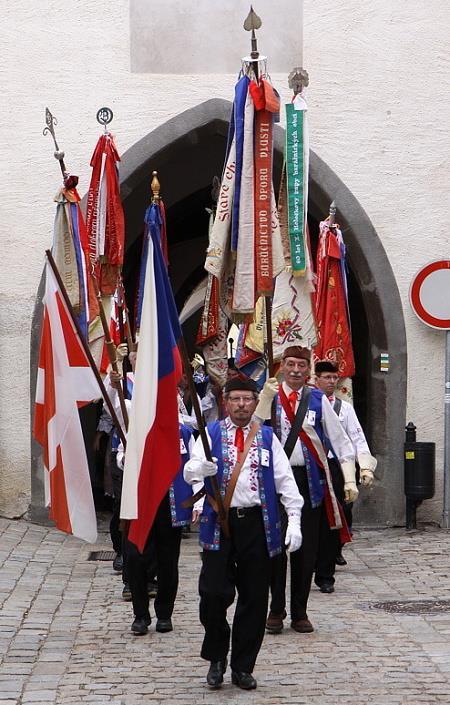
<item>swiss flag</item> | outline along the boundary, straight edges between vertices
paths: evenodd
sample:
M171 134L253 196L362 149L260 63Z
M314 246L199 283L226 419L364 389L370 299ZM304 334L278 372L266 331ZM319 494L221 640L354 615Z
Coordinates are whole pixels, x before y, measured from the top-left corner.
M35 405L34 436L43 448L43 457L46 470L46 499L50 509L50 517L59 529L90 542L95 542L97 535L96 517L85 447L78 411L79 407L99 397L99 387L62 298L54 273L47 263L43 321Z

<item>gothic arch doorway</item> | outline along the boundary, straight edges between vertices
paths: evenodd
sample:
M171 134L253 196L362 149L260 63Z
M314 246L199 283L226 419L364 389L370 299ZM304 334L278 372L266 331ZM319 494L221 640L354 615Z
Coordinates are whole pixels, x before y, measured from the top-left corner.
M402 308L396 281L382 244L364 210L335 173L315 154L311 152L309 200L310 224L313 235L333 199L337 203L339 219L348 249L350 271L349 284L353 333L358 372L355 381L355 405L379 464L377 472L379 482L370 495L363 493L358 503L357 520L364 525L391 525L401 523L403 515L402 473L403 467L402 455L406 402L406 338ZM150 197L149 188L152 171L157 169L167 212L171 278L178 308L204 275L203 265L207 239L208 215L206 209L211 203L210 191L213 177L221 173L223 163L231 104L222 99L212 99L178 115L145 136L122 155L121 188L126 220L126 250L124 277L128 293L132 296L143 231L143 216ZM31 516L39 520L43 515L43 492L38 450L32 443L32 489ZM41 287L34 311L31 347L31 382L33 396L38 352L38 339L41 315ZM281 173L284 129L276 129L274 162L276 184ZM185 337L192 340L197 324L193 316L184 326ZM380 355L383 351L390 355L389 373L380 371Z

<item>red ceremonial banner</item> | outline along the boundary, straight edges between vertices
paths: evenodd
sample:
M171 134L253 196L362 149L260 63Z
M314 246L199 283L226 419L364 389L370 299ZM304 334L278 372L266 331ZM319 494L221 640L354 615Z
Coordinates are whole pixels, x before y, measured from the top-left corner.
M272 114L265 110L256 111L255 122L255 260L256 282L256 296L271 296L273 292L272 246L271 237L272 233L271 214L272 164L273 121Z

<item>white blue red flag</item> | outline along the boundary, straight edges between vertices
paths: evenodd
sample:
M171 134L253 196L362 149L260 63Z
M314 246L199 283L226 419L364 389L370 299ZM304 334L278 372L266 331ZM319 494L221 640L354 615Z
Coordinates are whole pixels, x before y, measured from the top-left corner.
M152 204L148 209L146 215L147 258L140 325L140 332L136 364L133 396L129 416L129 427L125 460L121 506L121 518L131 520L128 537L142 552L160 503L167 492L180 466L177 384L181 375L181 363L177 345L181 333L178 316L161 249L161 213L157 204Z
M95 542L97 535L96 516L85 446L79 415L78 408L100 396L99 387L60 292L55 276L47 263L43 321L35 403L34 436L42 446L45 471L46 504L50 507L50 517L59 529L90 542Z

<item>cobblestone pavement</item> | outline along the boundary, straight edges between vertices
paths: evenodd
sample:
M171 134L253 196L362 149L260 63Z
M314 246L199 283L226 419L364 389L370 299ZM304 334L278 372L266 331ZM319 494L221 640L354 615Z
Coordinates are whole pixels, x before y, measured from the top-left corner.
M354 542L345 551L349 566L339 570L335 594L325 595L312 589L310 616L317 631L303 636L286 627L281 635L266 636L255 670L259 689L246 693L231 685L228 671L221 691L209 691L204 683L206 664L198 656L203 631L198 621L197 577L200 563L195 535L182 542L180 591L174 614L174 633L158 634L152 629L145 637L133 637L130 632L132 617L130 604L121 601L121 579L113 573L111 563L86 560L93 547L51 529L24 522L0 520L0 654L0 705L118 704L123 705L174 703L285 705L385 705L450 703L450 609L433 613L394 614L372 607L376 601L450 599L450 532L431 530L407 534L401 529L357 531ZM95 549L110 549L107 533L102 532Z

